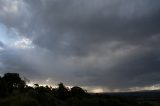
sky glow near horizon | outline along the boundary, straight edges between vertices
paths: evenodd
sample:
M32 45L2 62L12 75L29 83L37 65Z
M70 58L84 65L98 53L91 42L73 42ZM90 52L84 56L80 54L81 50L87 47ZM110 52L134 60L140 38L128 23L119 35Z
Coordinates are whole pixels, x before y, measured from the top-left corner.
M57 83L62 82L68 86L82 86L90 92L117 92L126 91L149 90L155 90L160 89L160 13L160 1L144 0L135 0L133 1L123 0L67 0L69 1L62 0L0 0L0 74L2 75L7 72L17 72L31 80L30 86L34 83L38 83L41 85L47 85L56 86Z

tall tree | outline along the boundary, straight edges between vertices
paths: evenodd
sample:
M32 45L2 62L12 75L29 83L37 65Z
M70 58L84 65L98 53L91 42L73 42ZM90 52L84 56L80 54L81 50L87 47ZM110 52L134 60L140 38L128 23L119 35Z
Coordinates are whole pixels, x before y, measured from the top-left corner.
M13 89L20 89L24 88L25 84L25 80L24 82L20 77L19 74L15 73L6 73L2 78L3 81L7 84L8 92L11 93L13 92Z

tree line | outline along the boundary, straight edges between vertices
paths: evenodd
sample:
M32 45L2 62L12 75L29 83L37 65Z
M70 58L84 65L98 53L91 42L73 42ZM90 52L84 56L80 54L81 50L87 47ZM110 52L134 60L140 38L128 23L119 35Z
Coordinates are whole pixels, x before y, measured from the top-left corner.
M65 99L70 96L83 96L85 95L87 91L77 86L73 87L70 89L66 87L65 87L63 83L59 83L58 86L58 88L54 88L47 86L39 86L38 84L34 84L33 88L32 86L28 86L26 83L26 81L21 79L20 75L17 73L7 73L2 77L0 77L0 96L3 97L9 96L13 95L17 93L22 93L26 92L30 90L34 90L39 93L48 92L48 93L52 93L56 96L61 99Z
M53 88L48 86L41 86L37 84L36 84L33 86L29 86L27 85L25 80L22 79L18 73L7 73L2 76L0 76L0 106L159 106L159 103L158 105L154 105L149 103L143 102L138 102L130 98L112 97L114 96L104 95L94 94L86 93L88 92L80 87L76 86L75 86L69 89L63 83L59 83L57 88Z

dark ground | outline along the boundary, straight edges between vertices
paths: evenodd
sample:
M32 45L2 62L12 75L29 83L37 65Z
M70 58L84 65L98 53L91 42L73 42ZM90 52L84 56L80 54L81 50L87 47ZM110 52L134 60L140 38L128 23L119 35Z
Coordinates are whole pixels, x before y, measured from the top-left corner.
M146 91L117 93L101 93L97 94L93 93L87 93L87 91L79 87L75 86L70 89L66 87L65 87L63 83L58 84L58 88L54 88L47 86L40 86L36 84L32 87L26 85L26 81L22 80L19 75L20 74L14 73L8 73L1 77L0 78L0 106L160 106L160 92L159 90L155 91Z

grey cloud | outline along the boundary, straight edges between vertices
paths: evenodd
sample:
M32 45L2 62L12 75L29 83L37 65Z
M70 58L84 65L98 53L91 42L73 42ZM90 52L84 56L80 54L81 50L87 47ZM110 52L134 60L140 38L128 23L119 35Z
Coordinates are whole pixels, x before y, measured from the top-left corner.
M4 45L0 40L0 47L3 47Z
M24 0L17 2L17 10L13 11L6 11L3 7L13 10L7 6L9 5L14 6L13 2L1 0L0 3L0 22L10 29L14 29L18 34L20 36L24 36L32 40L36 47L33 54L30 52L22 53L18 50L17 52L22 55L20 58L27 55L31 60L27 60L31 64L24 67L23 64L29 64L22 62L13 65L16 66L23 67L27 69L36 66L36 70L42 70L38 73L44 75L46 71L46 76L54 77L55 80L61 80L71 85L72 84L88 85L93 86L95 85L100 86L107 86L110 88L127 88L137 86L145 86L159 83L160 78L159 73L160 67L158 66L160 61L159 49L160 29L160 13L160 1L144 0L136 0L132 1L122 0L71 0ZM18 60L9 56L9 59L16 61ZM4 58L8 58L3 56L2 56Z
M3 74L7 72L16 72L21 74L22 75L27 77L28 76L32 78L31 76L33 75L30 73L33 73L35 77L36 76L39 74L35 72L34 66L28 63L19 56L18 57L18 53L17 55L16 52L11 50L7 50L5 51L4 52L0 54L0 61L2 65L0 66L1 74Z
M42 32L35 34L39 36L35 39L35 43L43 47L47 48L52 49L59 54L64 52L64 54L73 54L80 55L87 54L92 51L88 50L94 43L100 44L106 42L110 40L121 40L125 42L132 43L141 43L142 39L145 43L145 40L158 33L159 33L159 25L160 27L159 19L160 15L159 14L159 6L154 6L160 3L152 3L149 1L145 1L145 3L137 1L133 2L128 2L126 7L126 1L114 1L116 2L108 1L101 1L99 2L95 0L91 2L92 1L84 1L82 0L78 2L71 0L66 3L66 2L62 0L60 1L54 1L52 4L50 0L45 5L41 4L37 5L36 11L33 16L38 18L36 22L36 27L40 27ZM35 9L35 8L31 6L31 10ZM147 6L151 6L150 8ZM129 16L128 18L128 14L130 14ZM34 28L38 30L40 29ZM135 8L140 8L138 9Z
M79 72L76 77L83 78L81 79L86 78L86 77L90 79L86 81L86 83L92 85L92 86L95 85L107 86L112 89L117 88L125 89L126 88L138 86L152 86L150 85L159 83L159 72L160 68L159 66L160 58L159 54L160 50L150 49L144 49L144 47L141 48L141 47L135 50L131 50L130 53L128 53L123 55L115 56L118 54L112 55L114 56L109 63L107 61L103 61L103 58L100 62L100 64L105 64L106 66L106 68L102 67L103 66L99 67L93 69L91 68L84 72ZM125 50L122 49L122 50L118 50L117 53L124 52L125 54ZM113 52L113 53L114 54L116 51Z
M91 1L82 1L84 0L77 1L71 0L67 2L63 0L57 1L58 0L52 1L48 0L44 2L44 1L27 1L23 1L28 3L26 7L31 15L27 16L25 13L26 18L22 15L15 18L21 18L12 21L17 22L12 25L19 25L18 30L27 33L26 36L34 37L32 35L36 35L34 42L39 45L46 48L52 49L59 54L64 52L70 54L86 54L87 49L89 49L91 45L95 43L95 42L100 43L106 42L109 40L121 40L126 39L125 42L128 41L129 43L133 42L140 42L145 39L150 37L152 33L153 34L159 33L159 29L158 29L160 25L159 20L160 15L159 14L159 5L158 7L159 2L152 2L149 0L145 1L135 1L129 2L124 0L116 1L118 0L112 1L109 0L105 1L104 0L98 1L97 0ZM25 22L27 27L26 29L22 27ZM23 11L20 11L20 14L23 14Z
M96 82L96 80L94 81L98 84L99 83L104 84L104 86L108 84L108 86L119 87L125 88L129 87L142 86L140 87L147 86L152 86L150 85L159 83L159 69L160 71L159 63L160 61L158 59L160 56L155 53L144 53L140 55L132 58L132 57L128 60L125 61L115 67L112 68L108 73L100 75L98 78L102 79L101 80L100 82ZM113 83L111 83L107 81L111 81ZM105 73L105 72L106 71L102 72Z

